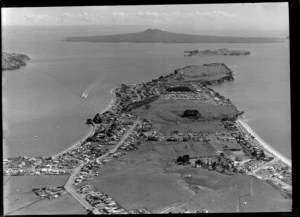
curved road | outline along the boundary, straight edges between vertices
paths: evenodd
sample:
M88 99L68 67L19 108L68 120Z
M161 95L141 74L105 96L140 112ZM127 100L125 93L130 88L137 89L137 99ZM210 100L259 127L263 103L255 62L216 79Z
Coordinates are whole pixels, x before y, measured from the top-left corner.
M96 214L101 214L97 209L93 209L93 207L74 189L72 184L73 184L77 174L80 170L82 166L83 166L88 163L83 163L73 170L73 171L69 178L64 187L65 187L66 191L70 193L79 203L87 209L93 210L93 213ZM105 154L95 159L96 160L100 160L117 151L118 148L122 145L125 140L131 133L137 124L140 123L140 119L136 120L130 128L124 135L120 141L119 141L115 147Z

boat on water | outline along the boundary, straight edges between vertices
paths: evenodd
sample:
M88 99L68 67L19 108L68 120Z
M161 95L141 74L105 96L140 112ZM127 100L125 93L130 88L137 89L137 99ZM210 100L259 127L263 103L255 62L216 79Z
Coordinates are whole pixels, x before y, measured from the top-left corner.
M82 96L83 99L87 97L88 95L88 93L83 93Z

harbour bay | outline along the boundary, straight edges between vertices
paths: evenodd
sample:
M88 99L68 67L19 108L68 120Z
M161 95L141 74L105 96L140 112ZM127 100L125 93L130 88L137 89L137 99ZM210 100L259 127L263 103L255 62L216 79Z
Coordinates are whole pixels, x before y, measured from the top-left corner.
M110 90L116 85L123 83L132 83L146 81L172 72L177 68L181 68L187 65L193 65L214 62L222 62L226 64L234 71L235 81L213 87L217 91L229 98L236 104L238 108L245 111L248 124L255 130L258 135L289 159L291 150L289 104L289 43L256 44L153 44L101 43L93 44L84 42L80 43L68 43L61 40L65 36L73 35L75 30L54 35L59 31L42 31L26 31L16 34L12 31L5 32L11 37L5 37L4 49L7 51L27 53L32 59L27 66L18 70L3 73L4 80L3 91L4 122L7 128L4 134L6 152L4 157L25 155L29 156L50 155L57 153L67 148L82 137L89 131L89 127L85 125L85 120L106 108L111 99ZM202 50L224 48L250 50L251 56L226 57L222 56L214 57L184 57L183 51L195 49ZM82 94L86 90L90 91L87 99L82 99Z

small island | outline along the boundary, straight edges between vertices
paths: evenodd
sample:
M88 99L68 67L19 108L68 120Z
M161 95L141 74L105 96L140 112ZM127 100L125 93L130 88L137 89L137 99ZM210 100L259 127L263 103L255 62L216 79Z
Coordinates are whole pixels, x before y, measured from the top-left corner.
M25 66L27 61L30 60L30 57L24 54L20 54L12 53L2 52L2 70L11 70L18 69L22 66Z
M201 51L197 50L189 51L184 51L185 55L183 56L206 56L221 55L228 56L226 55L233 56L246 55L250 55L250 53L249 51L237 50L230 50L226 48L221 48L223 49L211 50L207 50Z

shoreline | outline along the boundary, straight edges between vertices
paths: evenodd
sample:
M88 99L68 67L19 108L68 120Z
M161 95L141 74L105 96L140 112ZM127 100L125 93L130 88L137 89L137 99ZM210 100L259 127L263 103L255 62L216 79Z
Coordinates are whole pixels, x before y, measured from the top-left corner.
M89 132L82 138L78 141L75 141L71 146L64 150L52 156L52 158L54 158L58 157L58 156L63 154L68 151L71 150L76 147L81 145L83 141L84 141L88 138L94 134L96 126L95 128L95 126L91 126L92 128L90 132ZM114 92L115 88L112 88L110 91L110 92L112 96L112 98L110 102L106 108L99 114L101 114L109 110L110 110L110 109L113 105L115 101L115 97Z
M56 158L60 155L64 154L64 153L69 151L75 148L76 147L81 145L83 141L84 141L94 133L95 129L95 127L91 126L92 130L88 132L87 133L85 136L78 141L76 141L72 144L74 145L72 145L66 149L52 156L52 158Z
M256 140L264 150L265 150L272 155L273 155L284 163L291 167L291 160L284 156L275 149L261 138L257 134L242 118L239 118L235 121L241 124L246 130L246 131L254 136Z

